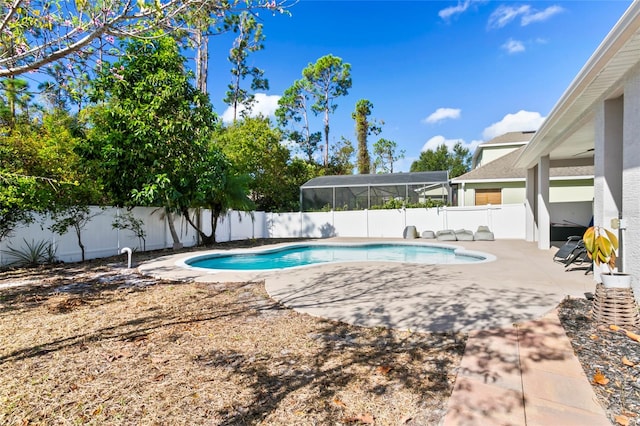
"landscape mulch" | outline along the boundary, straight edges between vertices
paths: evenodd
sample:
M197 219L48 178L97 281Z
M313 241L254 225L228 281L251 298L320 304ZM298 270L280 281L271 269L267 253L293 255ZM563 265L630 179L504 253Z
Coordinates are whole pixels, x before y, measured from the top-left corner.
M562 302L559 307L559 317L585 372L591 383L600 403L613 425L640 425L640 341L639 329L632 327L624 327L598 322L593 313L593 300L579 299L570 298Z

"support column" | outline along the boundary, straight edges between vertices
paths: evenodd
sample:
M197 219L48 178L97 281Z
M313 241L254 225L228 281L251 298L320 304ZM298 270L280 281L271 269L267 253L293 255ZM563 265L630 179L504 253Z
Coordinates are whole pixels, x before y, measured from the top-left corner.
M550 249L550 220L549 197L549 170L550 160L548 155L546 156L540 157L537 169L538 176L537 183L537 212L538 234L538 248L546 250Z
M632 287L636 301L640 304L640 264L638 260L640 255L640 151L638 143L640 136L640 74L637 73L626 82L624 89L623 112L623 147L622 178L622 214L623 222L627 229L621 229L622 239L622 258L624 271L632 275Z
M525 213L525 240L529 242L536 241L537 236L536 215L536 182L537 176L535 167L533 167L527 170L526 181Z
M624 119L623 121L624 107L622 98L603 101L597 106L595 120L595 131L594 146L595 150L594 165L594 224L611 229L611 219L617 218L622 210L622 144ZM595 268L594 278L599 282L599 268Z

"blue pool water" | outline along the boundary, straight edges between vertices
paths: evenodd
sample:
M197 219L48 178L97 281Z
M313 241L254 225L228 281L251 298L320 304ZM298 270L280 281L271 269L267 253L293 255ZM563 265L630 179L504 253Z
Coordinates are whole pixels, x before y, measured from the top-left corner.
M189 259L185 262L188 266L218 270L270 270L333 262L351 262L374 261L399 262L427 264L455 264L487 261L482 255L466 255L456 254L453 248L423 245L395 244L368 244L366 245L298 245L250 253L219 253L200 256Z

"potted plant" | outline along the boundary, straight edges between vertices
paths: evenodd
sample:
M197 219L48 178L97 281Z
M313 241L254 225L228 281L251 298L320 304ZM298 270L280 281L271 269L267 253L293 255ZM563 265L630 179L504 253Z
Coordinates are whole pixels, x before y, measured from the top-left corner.
M602 282L605 287L620 288L630 288L631 278L628 274L615 272L617 258L618 260L617 252L619 248L619 244L617 236L609 230L599 226L591 226L585 232L583 236L584 246L590 259L598 266L606 265L607 273L602 272L600 276Z

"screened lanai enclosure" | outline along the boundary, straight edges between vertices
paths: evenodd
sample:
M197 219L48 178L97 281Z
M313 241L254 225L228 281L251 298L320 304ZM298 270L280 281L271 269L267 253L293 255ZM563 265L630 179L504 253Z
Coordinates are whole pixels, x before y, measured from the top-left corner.
M449 204L451 193L447 171L382 174L323 176L311 179L300 187L300 203L301 211L338 210L354 210L379 208L394 200L405 205L425 203L429 200Z

